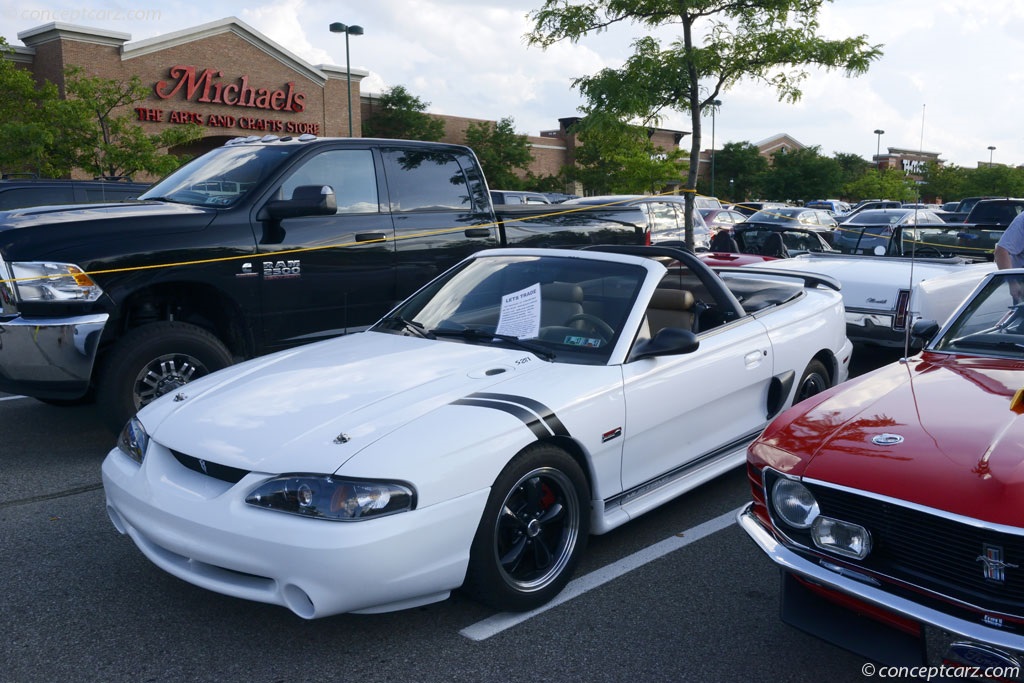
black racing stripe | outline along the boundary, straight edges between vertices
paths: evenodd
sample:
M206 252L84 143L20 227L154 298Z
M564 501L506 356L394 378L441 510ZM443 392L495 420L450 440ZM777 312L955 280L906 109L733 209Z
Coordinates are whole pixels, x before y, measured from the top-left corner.
M461 405L481 407L496 409L510 414L521 420L534 434L539 439L550 437L551 433L535 415L520 406L487 400L475 400L471 398L463 398L452 402L452 405Z
M486 399L515 403L523 406L538 414L548 427L555 435L564 436L569 436L569 433L565 426L551 409L545 405L535 400L525 397L513 395L498 394L483 392L471 394L472 397Z

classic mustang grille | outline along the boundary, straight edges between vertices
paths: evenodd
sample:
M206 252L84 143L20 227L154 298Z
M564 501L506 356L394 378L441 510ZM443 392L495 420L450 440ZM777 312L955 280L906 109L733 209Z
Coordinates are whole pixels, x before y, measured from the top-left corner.
M174 457L185 467L189 469L232 484L236 483L246 476L249 472L245 470L231 467L199 459L182 453L177 451L170 450Z
M862 563L865 567L908 583L989 610L1024 616L1024 537L980 528L936 515L867 497L818 485L809 485L819 503L822 514L863 525L872 533L873 551ZM1007 564L1002 582L985 577L985 564L981 561L986 545L1001 548L1002 561Z

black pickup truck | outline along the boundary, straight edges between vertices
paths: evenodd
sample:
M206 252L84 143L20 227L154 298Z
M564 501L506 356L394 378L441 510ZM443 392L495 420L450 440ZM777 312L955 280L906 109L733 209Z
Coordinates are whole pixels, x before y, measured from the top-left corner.
M0 212L0 391L28 395L56 405L98 401L103 421L116 430L141 406L187 382L239 360L368 327L409 294L474 250L506 246L576 247L594 244L643 244L649 237L644 213L627 207L503 214L495 213L479 163L470 148L449 144L354 138L326 139L305 135L296 138L254 137L235 140L190 162L132 202L35 208Z

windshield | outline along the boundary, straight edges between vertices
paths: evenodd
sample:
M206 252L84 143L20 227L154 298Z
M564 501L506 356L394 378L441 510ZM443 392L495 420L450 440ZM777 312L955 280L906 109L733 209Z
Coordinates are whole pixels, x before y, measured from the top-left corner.
M273 172L280 167L282 160L300 148L296 145L258 145L247 144L221 147L197 158L155 185L139 197L140 200L159 200L201 206L227 207L235 204L265 180Z
M801 210L794 210L779 207L781 208L766 209L756 212L747 219L748 222L762 222L785 223L793 222Z
M515 256L490 256L473 259L423 289L372 328L377 331L439 339L461 343L490 343L527 349L548 360L573 363L602 364L606 362L621 332L648 271L642 266L594 259L519 255Z
M1024 275L1014 274L994 273L953 322L945 334L934 341L930 348L938 350L1024 359L1024 300L1021 293L1024 289Z

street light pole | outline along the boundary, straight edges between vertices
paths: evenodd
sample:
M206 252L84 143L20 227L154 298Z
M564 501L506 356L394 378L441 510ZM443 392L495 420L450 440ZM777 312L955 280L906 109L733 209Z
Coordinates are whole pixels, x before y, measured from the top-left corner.
M878 162L878 157L880 157L880 140L881 136L886 132L881 129L875 129L873 133L877 135L876 156L876 165Z
M711 177L710 192L711 196L715 196L715 129L715 120L717 107L722 104L720 100L715 99L711 102L712 124L712 137L711 160Z
M347 25L339 22L335 22L330 24L329 28L332 33L345 33L346 71L348 106L348 131L349 137L353 137L352 89L351 88L351 75L349 45L349 35L363 35L364 31L362 27L357 25Z
M991 167L993 163L993 153L996 148L997 147L989 145L987 149L990 151L990 155L989 166Z

